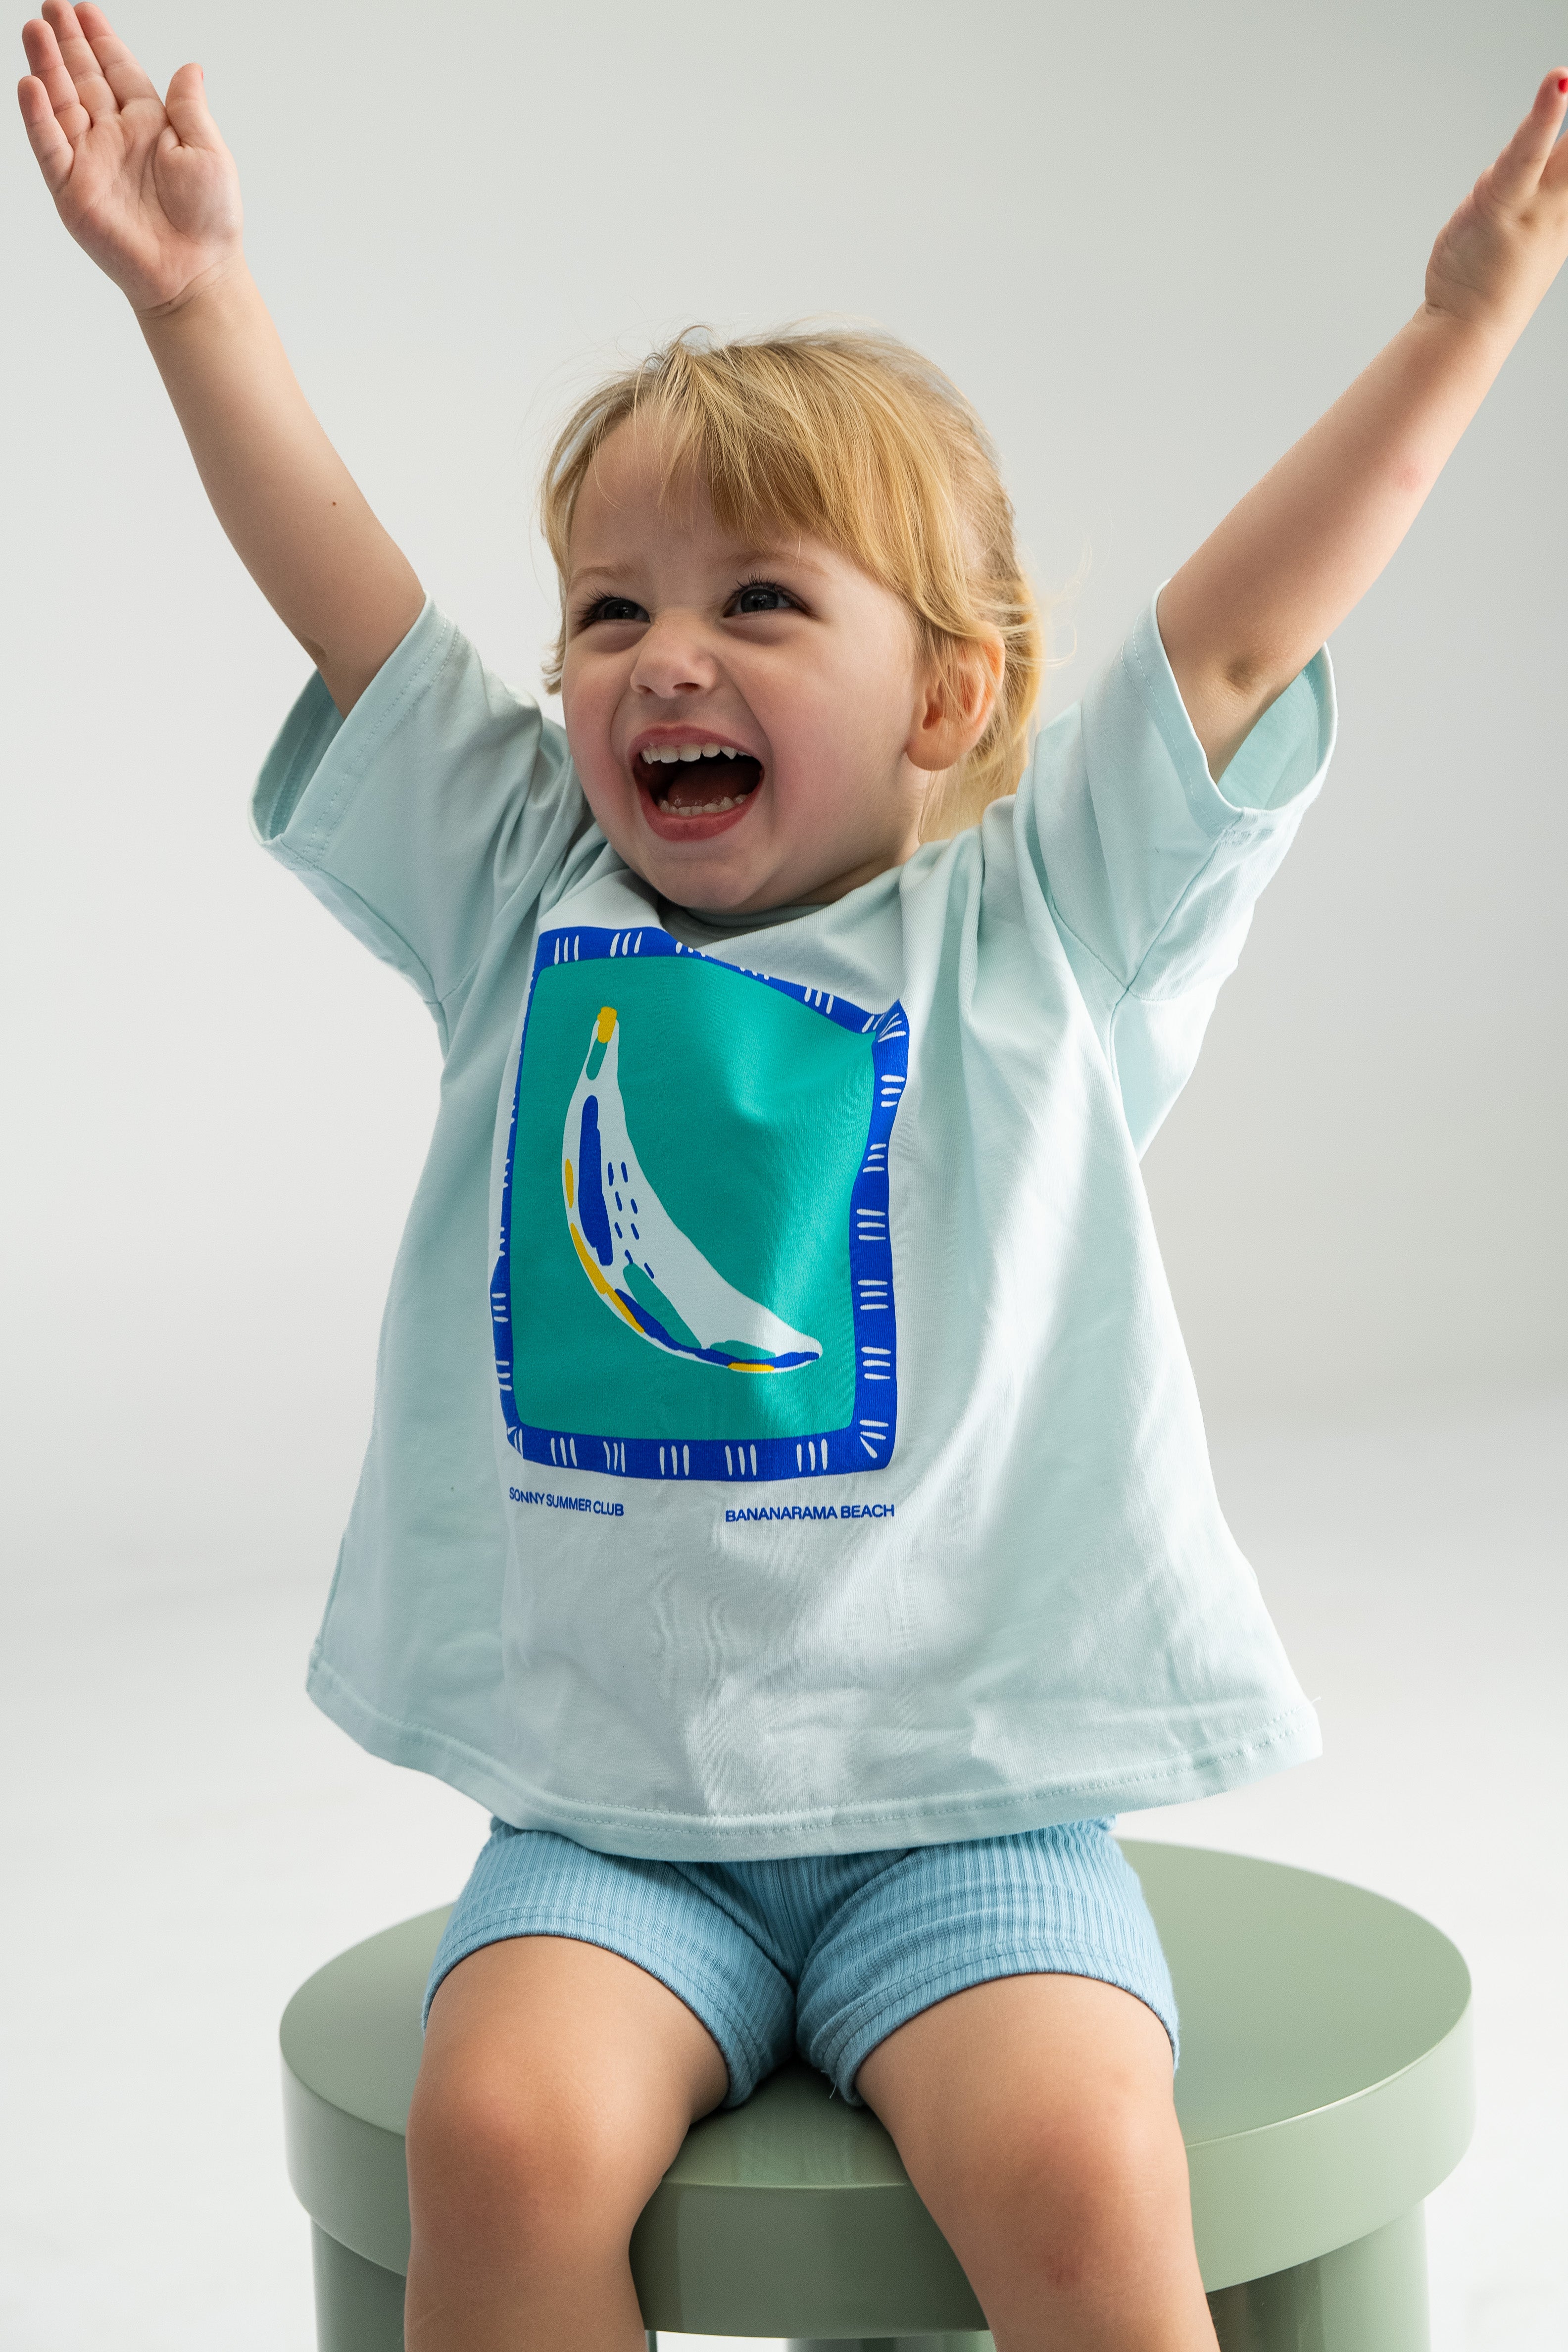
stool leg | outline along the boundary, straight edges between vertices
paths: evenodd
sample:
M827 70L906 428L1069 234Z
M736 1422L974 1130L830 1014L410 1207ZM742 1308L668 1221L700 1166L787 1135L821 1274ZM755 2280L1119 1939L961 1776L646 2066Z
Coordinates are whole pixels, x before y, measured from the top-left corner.
M312 2251L318 2352L403 2352L405 2284L402 2274L381 2268L337 2242L311 2221Z
M1419 2206L1376 2232L1298 2267L1222 2290L1208 2298L1221 2352L1430 2352L1424 2213Z

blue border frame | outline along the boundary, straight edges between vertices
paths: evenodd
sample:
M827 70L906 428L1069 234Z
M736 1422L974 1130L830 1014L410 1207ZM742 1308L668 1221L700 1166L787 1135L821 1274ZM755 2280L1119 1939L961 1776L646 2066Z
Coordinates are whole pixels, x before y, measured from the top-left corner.
M897 1348L887 1151L908 1074L908 1021L897 1000L879 1015L829 993L706 956L657 926L624 930L573 926L543 931L537 944L515 1079L502 1188L500 1241L490 1293L497 1371L509 1443L523 1458L556 1469L651 1479L698 1479L737 1485L882 1469L892 1460L897 1418ZM865 1150L851 1194L848 1237L856 1373L853 1417L840 1429L806 1436L723 1441L713 1439L624 1439L536 1427L521 1420L514 1397L511 1316L511 1183L523 1061L534 989L542 971L563 962L644 954L688 956L762 983L857 1034L873 1034L873 1100Z

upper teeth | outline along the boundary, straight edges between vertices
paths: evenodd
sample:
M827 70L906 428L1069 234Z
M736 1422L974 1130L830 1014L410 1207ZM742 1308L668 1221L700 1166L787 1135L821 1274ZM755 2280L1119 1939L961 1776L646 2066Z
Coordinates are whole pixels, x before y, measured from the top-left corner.
M713 742L701 744L689 743L678 746L668 745L651 745L644 747L641 757L649 763L671 763L677 761L689 761L723 756L732 759L740 755L733 746Z

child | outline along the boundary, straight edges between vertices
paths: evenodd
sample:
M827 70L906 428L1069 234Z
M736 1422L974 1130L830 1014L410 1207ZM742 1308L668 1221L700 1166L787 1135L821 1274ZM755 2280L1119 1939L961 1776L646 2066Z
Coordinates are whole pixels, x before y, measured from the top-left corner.
M310 1673L317 1700L369 1748L450 1779L498 1816L437 1955L407 2147L414 2231L405 2326L416 2350L641 2342L626 2250L633 2221L693 2118L747 2092L795 2045L884 2120L1007 2351L1211 2347L1172 2097L1175 2012L1152 1925L1109 1832L1115 1811L1233 1785L1314 1753L1317 1730L1221 1517L1136 1163L1191 1067L1214 997L1330 756L1334 716L1324 639L1384 564L1568 248L1568 73L1548 77L1521 130L1437 241L1419 311L1353 386L1164 586L1087 698L1027 745L1039 633L989 446L946 379L898 344L850 334L673 345L585 402L551 457L543 517L563 580L562 733L490 677L380 530L304 404L243 260L237 177L189 65L163 102L96 6L51 0L25 32L24 121L65 224L131 299L225 530L317 667L262 772L255 818L264 842L427 999L447 1055L441 1110L392 1286L370 1453Z

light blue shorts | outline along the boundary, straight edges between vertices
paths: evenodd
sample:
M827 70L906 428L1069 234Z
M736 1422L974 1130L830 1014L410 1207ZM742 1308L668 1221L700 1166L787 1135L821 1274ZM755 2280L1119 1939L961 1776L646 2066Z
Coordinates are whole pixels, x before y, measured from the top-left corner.
M906 2021L960 1990L1010 1975L1047 1972L1089 1977L1131 1991L1157 2014L1176 2049L1177 2018L1171 1978L1139 1883L1103 1820L1085 1820L1014 1835L866 1853L725 1863L680 1863L604 1854L553 1833L497 1822L441 1937L426 1995L425 2014L445 1974L479 1948L503 1939L542 1934L593 1943L630 1959L664 1983L699 2017L719 2044L730 2074L728 2106L736 2106L797 2047L856 2105L855 2075L869 2051Z

